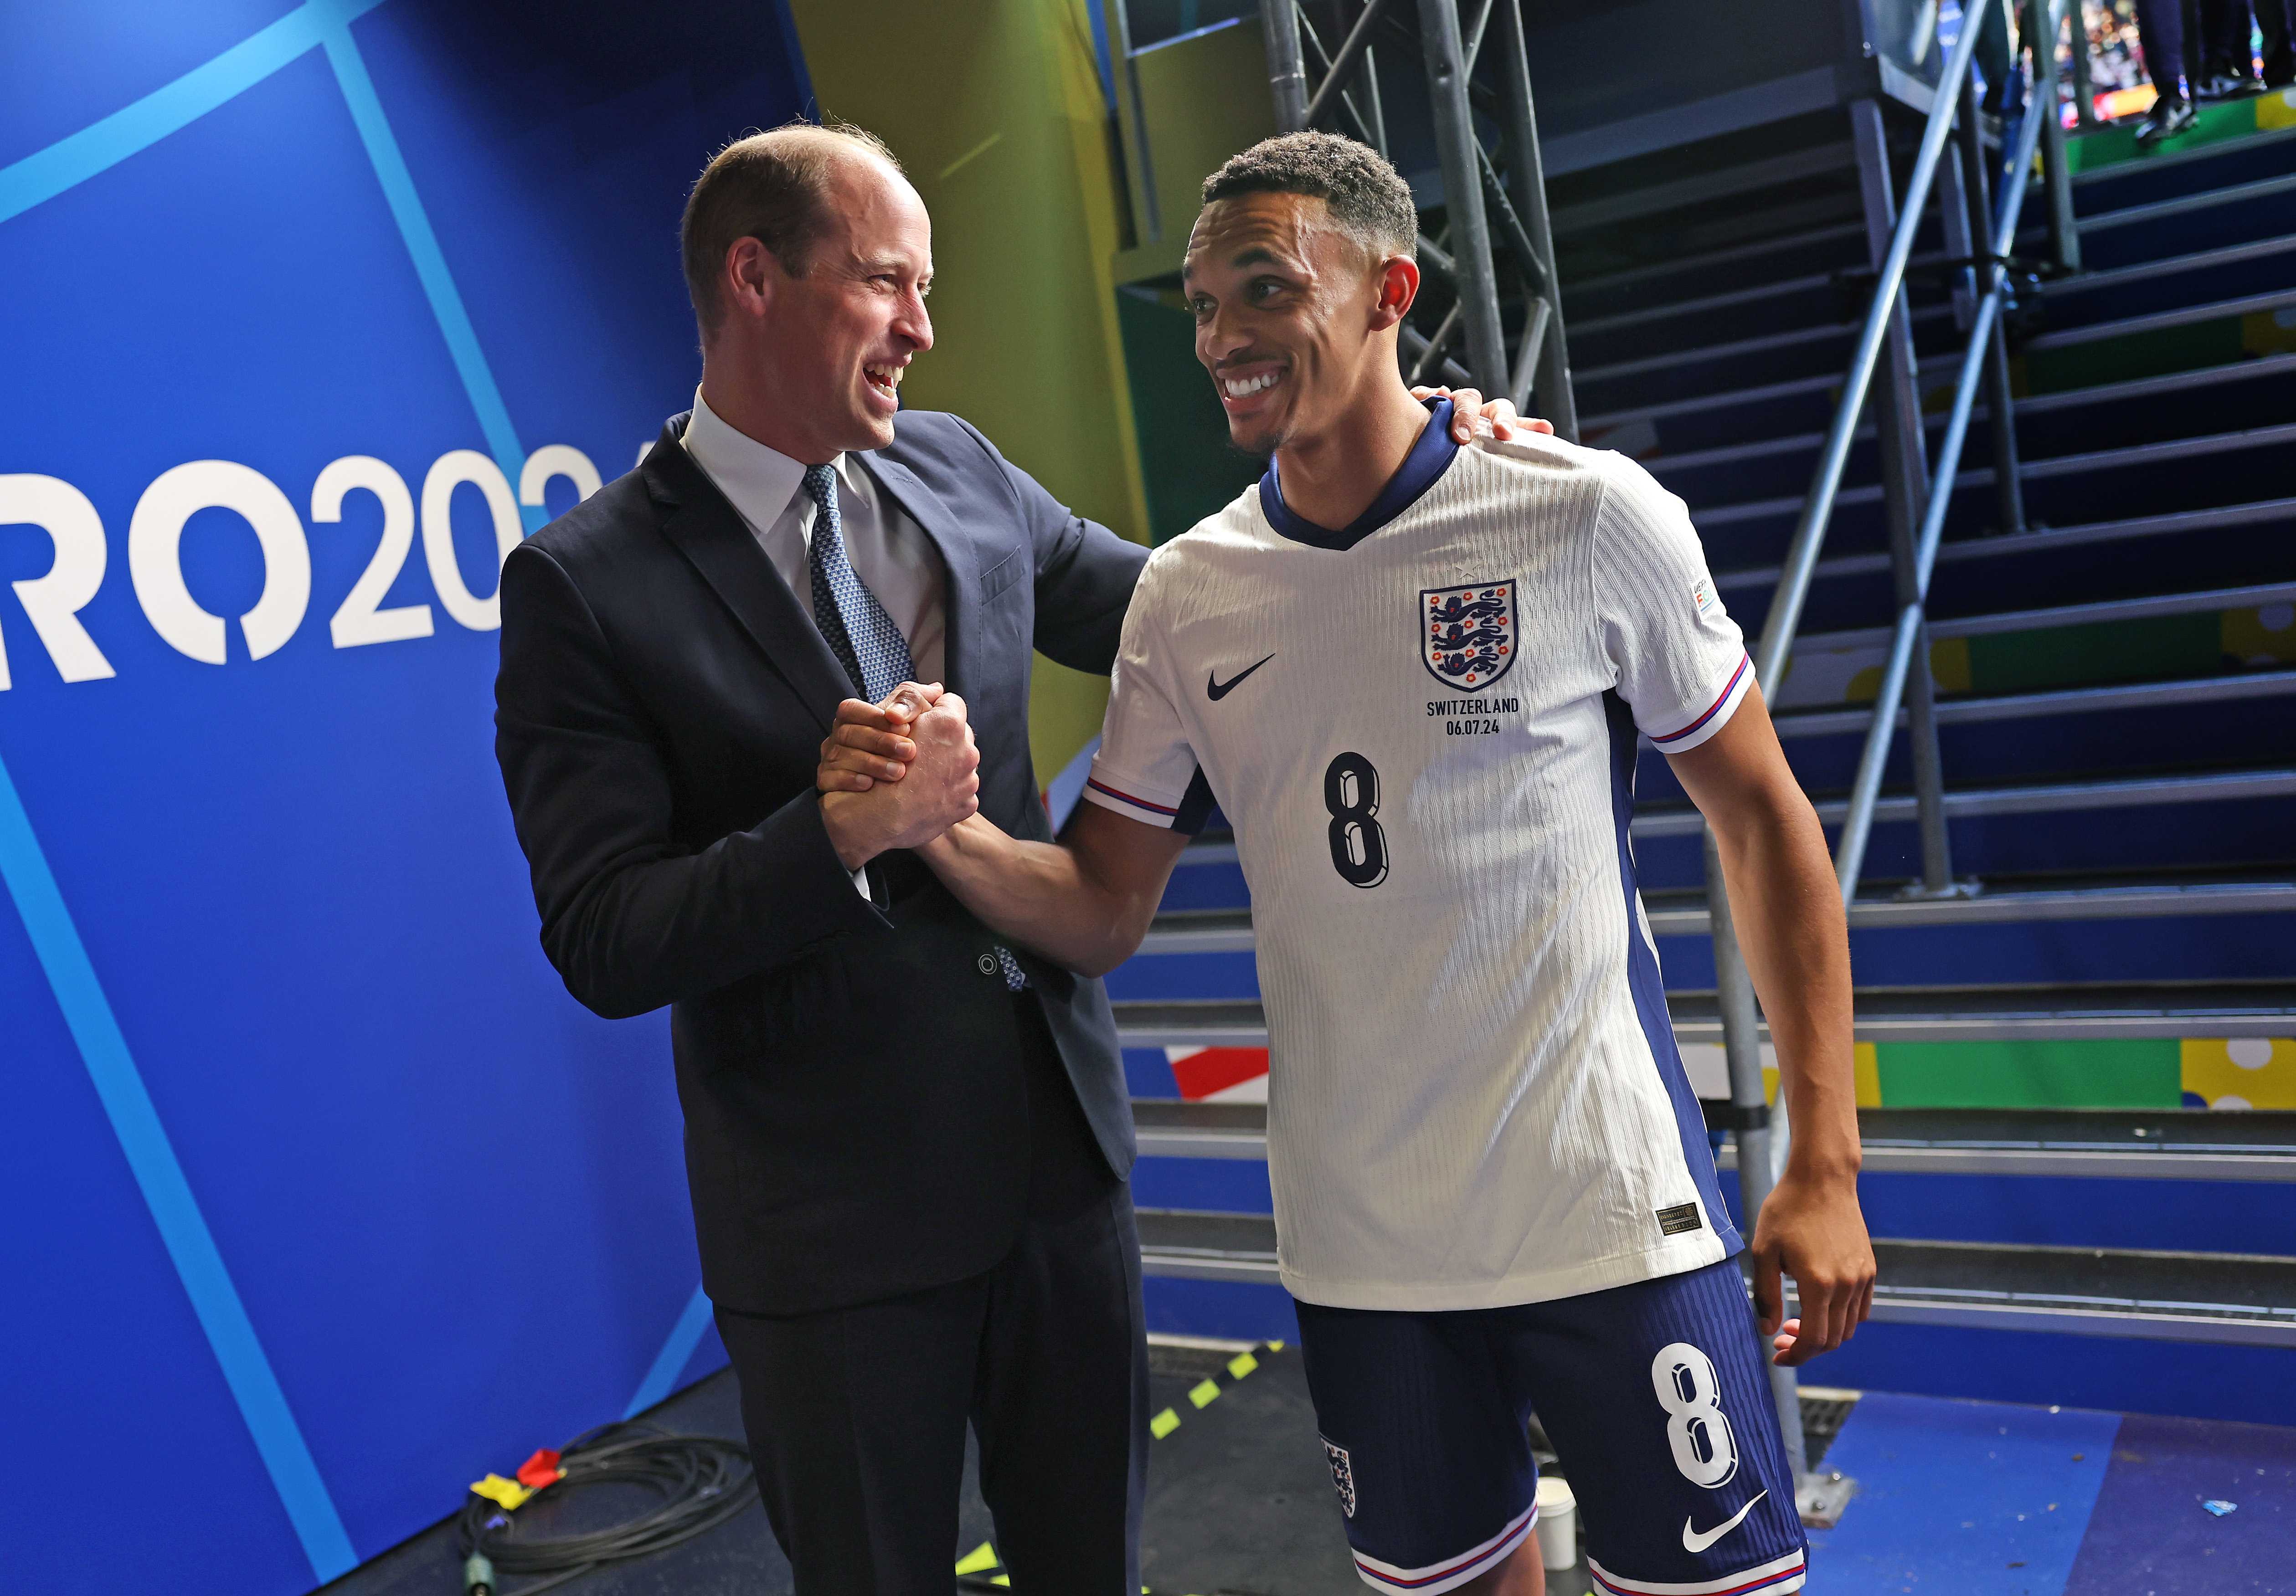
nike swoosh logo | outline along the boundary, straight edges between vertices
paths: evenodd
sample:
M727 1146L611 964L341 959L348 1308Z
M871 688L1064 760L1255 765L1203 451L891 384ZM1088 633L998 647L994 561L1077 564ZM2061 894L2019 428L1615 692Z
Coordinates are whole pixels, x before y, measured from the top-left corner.
M1755 1505L1767 1494L1766 1489L1748 1502L1729 1518L1709 1532L1698 1532L1693 1529L1692 1519L1686 1516L1682 1534L1682 1543L1685 1551L1693 1553L1702 1552L1738 1526Z
M1226 697L1234 687L1274 658L1272 653L1225 683L1218 682L1215 674L1208 672L1207 693L1210 700L1216 702Z

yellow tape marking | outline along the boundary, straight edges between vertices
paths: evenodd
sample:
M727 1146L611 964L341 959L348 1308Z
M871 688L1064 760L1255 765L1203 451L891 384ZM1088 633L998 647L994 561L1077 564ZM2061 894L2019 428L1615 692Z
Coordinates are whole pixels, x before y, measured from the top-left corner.
M1158 1439L1164 1438L1179 1427L1181 1421L1175 1411L1168 1407L1151 1419L1150 1427L1152 1436Z
M1250 1351L1244 1351L1228 1362L1226 1368L1232 1378L1240 1379L1256 1370L1259 1365Z
M1188 1392L1188 1398L1200 1411L1219 1396L1220 1389L1213 1380L1206 1379Z
M997 1566L999 1561L991 1543L984 1542L981 1545L961 1559L955 1565L955 1573L959 1576L978 1573Z

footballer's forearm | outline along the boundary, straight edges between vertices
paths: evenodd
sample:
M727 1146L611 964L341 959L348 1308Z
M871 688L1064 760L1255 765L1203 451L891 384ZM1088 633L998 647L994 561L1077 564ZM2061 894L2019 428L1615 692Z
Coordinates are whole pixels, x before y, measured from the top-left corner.
M1186 838L1102 816L1104 812L1086 806L1065 842L1050 845L1015 839L977 814L918 852L960 901L991 929L1063 967L1086 976L1103 975L1136 953L1160 902L1165 880ZM1111 831L1111 825L1146 834L1138 839Z
M1855 1178L1860 1157L1855 1093L1853 1010L1845 916L1820 824L1799 789L1743 807L1716 832L1734 923L1779 1058L1780 1085L1792 1128L1788 1166L1813 1177Z

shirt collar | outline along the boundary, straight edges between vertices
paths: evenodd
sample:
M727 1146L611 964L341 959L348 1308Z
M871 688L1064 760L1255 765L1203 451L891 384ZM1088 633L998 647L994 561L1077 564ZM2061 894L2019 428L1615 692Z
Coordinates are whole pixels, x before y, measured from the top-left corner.
M800 497L807 464L747 437L715 413L696 388L692 415L682 440L689 454L757 532L763 534ZM872 493L865 473L849 454L841 453L829 462L839 477L840 498L849 495L867 502Z
M1277 465L1272 458L1260 483L1261 507L1274 530L1287 538L1327 550L1346 551L1382 528L1412 505L1444 474L1459 450L1451 435L1452 402L1445 397L1434 402L1429 422L1423 427L1406 459L1369 507L1347 528L1334 531L1313 523L1291 510L1283 501Z

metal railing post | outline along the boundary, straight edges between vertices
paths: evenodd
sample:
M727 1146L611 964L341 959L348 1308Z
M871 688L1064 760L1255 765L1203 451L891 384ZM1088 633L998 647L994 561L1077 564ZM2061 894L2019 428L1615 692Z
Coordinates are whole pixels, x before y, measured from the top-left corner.
M1453 246L1453 284L1461 302L1469 364L1477 387L1490 397L1508 392L1508 372L1459 22L1453 0L1418 0L1421 50L1425 67Z
M1782 1171L1786 1104L1782 1092L1775 1109L1767 1107L1754 994L1731 918L1726 893L1711 893L1717 974L1733 1109L1740 1125L1732 1132L1736 1143L1741 1205L1751 1244L1755 1220ZM1766 1346L1764 1359L1788 1455L1797 1481L1808 1472L1795 1369L1770 1363ZM1723 875L1717 842L1710 829L1703 840L1709 883L1719 884Z
M2095 127L2095 94L2085 4L2078 0L2069 10L2070 34L2068 52L2078 125L2086 132Z
M1951 128L1951 101L1966 78L1979 30L1964 27L1949 59L1907 184L1905 216L1888 242L1876 276L1875 297L1863 325L1754 655L1757 679L1767 695L1778 691L1822 547L1855 433L1885 340L1919 222ZM1705 852L1707 894L1712 929L1719 1013L1731 1073L1734 1104L1762 1101L1758 1020L1751 980L1734 930L1719 853L1710 831ZM1784 1164L1792 1135L1783 1077L1778 1103L1760 1133L1738 1131L1742 1206L1750 1229L1759 1222L1759 1204ZM1865 102L1871 123L1859 125L1861 143L1872 136L1886 192L1888 175L1877 108Z
M1108 0L1107 20L1111 35L1111 49L1118 64L1116 90L1119 102L1119 111L1129 132L1129 139L1119 139L1127 147L1131 164L1128 176L1133 184L1136 199L1133 222L1139 242L1160 242L1161 236L1160 210L1148 127L1141 95L1136 55L1133 50L1125 0Z
M1886 380L1876 397L1891 571L1897 605L1902 608L1914 593L1915 538L1928 507L1927 462L1909 307L1901 280L1889 290ZM1942 894L1953 889L1949 839L1942 808L1942 780L1926 651L1916 654L1907 705L1918 814L1923 893ZM1869 98L1850 106L1871 250L1878 266L1888 254L1897 234L1898 217L1879 102ZM1909 195L1905 213L1908 225L1917 225L1924 197ZM1943 209L1950 221L1955 196L1947 194Z
M2029 114L2042 115L2041 142L2047 203L2047 221L2051 256L2058 272L2070 274L2081 269L2080 248L2072 201L2067 145L2062 121L2057 53L2060 29L2055 24L2054 7L2036 4L2038 21L2030 53L2035 89Z
M1307 92L1299 26L1300 19L1294 0L1262 0L1261 15L1270 85L1278 133L1297 131L1306 127Z
M1505 108L1506 190L1545 277L1547 315L1542 323L1535 307L1522 338L1537 350L1526 383L1517 380L1509 394L1519 410L1527 410L1531 395L1536 394L1541 412L1562 438L1576 443L1578 434L1538 140L1521 6L1509 0L1499 5L1496 73L1502 81Z
M1997 315L1988 340L1985 377L1996 503L1996 533L2002 535L2020 535L2025 530L2013 394L2003 320ZM1966 194L1968 220L1964 232L1973 241L1966 252L1973 257L1990 256L1996 225L1974 78L1964 82L1957 133L1964 169L1972 176ZM1991 276L1990 268L1980 263L1972 274L1972 297L1981 297ZM1999 0L2006 10L2012 0Z

